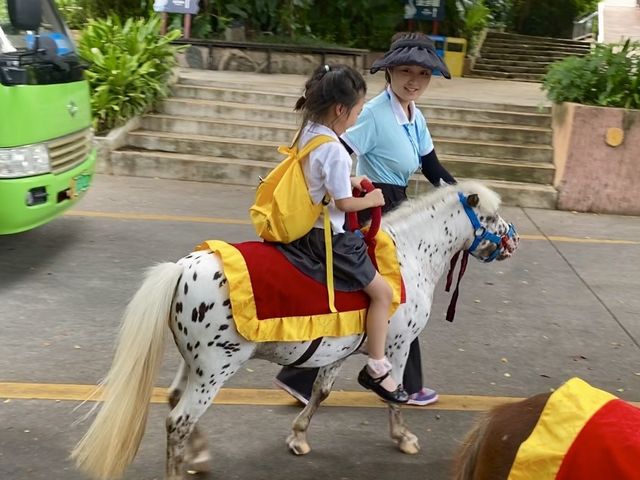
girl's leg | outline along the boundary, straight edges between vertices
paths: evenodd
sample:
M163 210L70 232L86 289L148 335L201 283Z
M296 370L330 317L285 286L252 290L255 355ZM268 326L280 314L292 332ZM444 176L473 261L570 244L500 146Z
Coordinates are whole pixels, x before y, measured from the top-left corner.
M366 332L368 336L367 345L369 356L374 359L382 359L385 355L386 338L388 329L389 315L389 311L392 299L392 292L391 288L385 279L377 272L375 277L364 290L370 296L370 303L367 315L366 324Z
M367 347L369 358L367 365L360 373L358 380L363 386L372 390L386 400L403 403L408 400L408 396L390 374L391 365L385 355L385 351L392 294L391 288L384 278L377 272L375 277L364 290L370 296L370 303L366 321Z

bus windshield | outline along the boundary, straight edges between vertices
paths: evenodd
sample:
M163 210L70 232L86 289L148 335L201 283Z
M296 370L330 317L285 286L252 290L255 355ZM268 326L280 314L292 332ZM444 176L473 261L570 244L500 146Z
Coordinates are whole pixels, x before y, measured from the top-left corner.
M86 65L77 55L68 30L55 8L52 0L42 0L42 15L38 31L31 31L21 30L11 23L7 0L0 0L0 84L9 86L16 85L45 85L78 81L83 80L83 72Z
M74 53L74 47L67 35L67 31L63 23L49 1L43 1L42 21L38 32L29 32L18 29L12 25L9 16L6 0L0 0L0 53L4 54L30 50L34 48L34 33L38 33L42 37L49 37L56 43L58 55L64 55Z

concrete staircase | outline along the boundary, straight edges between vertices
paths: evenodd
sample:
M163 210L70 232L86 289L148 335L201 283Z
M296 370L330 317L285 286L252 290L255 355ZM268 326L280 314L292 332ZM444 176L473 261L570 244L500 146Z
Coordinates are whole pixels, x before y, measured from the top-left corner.
M277 145L290 143L298 124L298 115L291 110L300 90L276 84L267 91L258 85L233 85L203 79L183 73L173 89L173 95L161 104L158 112L143 116L141 129L129 133L127 146L111 153L109 164L102 171L122 175L145 176L247 185L257 185L259 176L264 177L283 156L276 151ZM530 207L555 208L556 192L551 185L554 176L549 109L488 103L469 103L450 100L437 104L421 105L434 138L439 158L456 178L480 178L503 196L505 204ZM421 175L416 174L410 185L410 194L415 194L431 187Z
M499 32L488 32L481 48L480 54L472 69L471 76L496 79L540 82L549 65L554 62L573 55L581 56L587 54L590 49L590 43L565 39L560 39L512 34Z

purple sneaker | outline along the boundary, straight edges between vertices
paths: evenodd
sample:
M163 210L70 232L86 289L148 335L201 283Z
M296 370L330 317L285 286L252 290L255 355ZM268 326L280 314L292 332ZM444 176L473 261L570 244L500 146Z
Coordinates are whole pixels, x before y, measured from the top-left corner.
M437 394L434 390L424 387L420 391L410 395L408 400L407 405L426 406L437 402L439 398Z

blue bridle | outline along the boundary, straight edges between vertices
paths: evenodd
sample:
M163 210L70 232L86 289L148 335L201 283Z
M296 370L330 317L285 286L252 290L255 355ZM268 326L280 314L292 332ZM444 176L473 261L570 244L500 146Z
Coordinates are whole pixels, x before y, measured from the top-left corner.
M469 253L473 253L482 242L486 240L494 244L496 248L488 257L473 256L484 262L490 262L496 259L504 249L507 241L516 237L517 233L513 224L509 224L509 228L505 235L501 236L487 230L480 222L473 208L468 204L468 200L462 192L458 192L459 199L474 229L474 240L468 250Z

